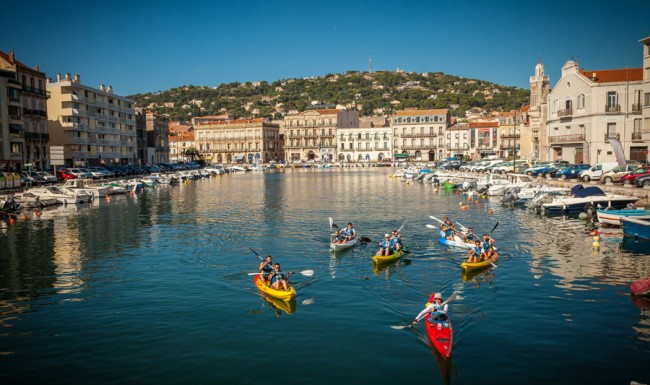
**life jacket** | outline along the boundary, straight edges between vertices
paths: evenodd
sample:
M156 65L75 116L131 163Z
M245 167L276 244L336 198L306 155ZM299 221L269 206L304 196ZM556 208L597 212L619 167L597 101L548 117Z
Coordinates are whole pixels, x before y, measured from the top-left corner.
M273 268L269 265L268 264L263 266L262 271L265 274L270 274L273 270Z

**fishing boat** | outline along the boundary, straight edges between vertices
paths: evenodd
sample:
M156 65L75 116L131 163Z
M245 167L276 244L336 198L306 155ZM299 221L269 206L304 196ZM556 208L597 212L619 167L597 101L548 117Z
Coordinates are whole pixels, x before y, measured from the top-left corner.
M426 317L426 330L430 341L437 351L446 359L447 359L451 356L453 343L453 329L450 320L445 315L445 318L441 320L432 319L430 313Z
M331 243L329 248L333 251L340 251L345 250L351 248L355 246L359 243L359 241L358 237L353 238L353 239L343 243Z
M486 268L492 265L493 263L497 261L499 257L497 253L495 252L489 259L484 261L473 263L468 262L464 262L461 264L461 268L467 271Z
M614 226L621 226L621 217L633 217L637 219L644 220L650 220L650 210L640 209L633 209L611 210L603 210L599 209L597 212L598 221L602 224L606 224Z
M259 275L254 275L254 282L258 289L265 294L284 301L290 301L296 297L297 293L293 286L290 286L288 291L282 290L278 290L274 289L267 284L261 281Z
M643 220L633 217L621 217L624 237L628 237L636 239L650 240L650 220Z
M400 250L395 252L391 254L386 256L384 255L375 255L372 259L375 264L381 264L390 262L395 261L399 259L404 255L404 250Z

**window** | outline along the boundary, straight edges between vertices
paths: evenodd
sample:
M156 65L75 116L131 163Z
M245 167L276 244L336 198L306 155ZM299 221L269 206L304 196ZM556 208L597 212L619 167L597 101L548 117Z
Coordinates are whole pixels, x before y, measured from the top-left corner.
M577 109L584 109L585 101L585 95L583 94L579 94L577 98Z
M607 107L611 108L616 107L618 103L617 100L617 92L615 91L610 91L608 92L607 93Z
M353 148L353 143L349 143L349 149L352 150Z
M644 106L650 106L650 93L645 93L644 96Z
M616 138L616 123L607 123L607 138Z

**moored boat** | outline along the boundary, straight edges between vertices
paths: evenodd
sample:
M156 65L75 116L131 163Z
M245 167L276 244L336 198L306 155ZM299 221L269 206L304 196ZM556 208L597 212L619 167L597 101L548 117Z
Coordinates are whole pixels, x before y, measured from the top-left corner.
M622 217L633 217L637 219L644 220L650 220L650 210L640 209L624 209L620 210L597 210L597 214L598 220L601 224L606 224L614 226L620 226L621 224Z
M650 220L643 220L633 217L622 217L622 225L623 229L624 237L630 237L636 239L650 240Z
M278 290L274 289L267 284L261 281L259 275L254 275L254 282L258 289L265 294L284 301L289 301L296 297L297 293L293 286L289 286L289 291L282 290Z
M447 359L451 356L453 344L453 331L451 323L446 315L442 320L431 319L431 314L426 315L426 330L430 341L435 348L443 357Z
M486 268L492 265L493 263L497 261L499 257L497 252L496 254L496 252L487 260L485 260L480 262L472 263L468 262L464 262L461 264L461 268L467 271L475 269L481 269Z
M633 204L640 199L633 196L628 196L613 194L607 194L598 187L594 186L585 188L581 185L576 185L571 189L572 197L558 197L547 199L540 198L538 202L545 214L562 214L582 212L590 205L597 207L601 206L616 209L622 209L631 203Z

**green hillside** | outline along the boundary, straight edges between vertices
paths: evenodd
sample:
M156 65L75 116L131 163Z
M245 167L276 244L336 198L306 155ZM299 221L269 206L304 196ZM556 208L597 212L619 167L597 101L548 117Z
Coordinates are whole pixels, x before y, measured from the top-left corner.
M216 87L188 85L160 92L131 95L138 107L149 107L158 113L168 114L172 120L187 120L195 116L230 114L237 118L265 117L279 119L290 110L302 111L312 108L333 108L337 105L353 105L360 109L362 116L389 114L397 110L413 107L422 108L450 108L453 116L464 116L466 110L477 106L489 110L505 111L517 108L528 102L529 91L521 88L501 86L490 82L439 73L413 73L380 71L371 73L350 71L344 74L329 74L321 77L284 79L272 82L254 82L221 84Z

